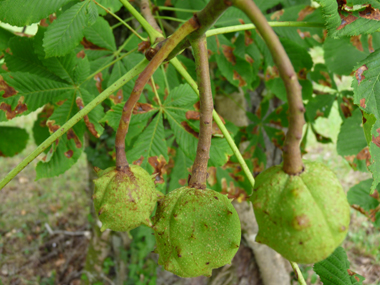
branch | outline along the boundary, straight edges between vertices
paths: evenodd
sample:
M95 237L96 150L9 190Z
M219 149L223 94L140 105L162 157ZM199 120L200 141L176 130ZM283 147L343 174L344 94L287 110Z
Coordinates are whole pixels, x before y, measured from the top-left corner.
M98 105L134 77L138 75L147 66L148 62L146 59L144 59L132 69L123 76L100 94L75 115L60 128L52 134L19 164L14 168L1 180L0 185L0 190L6 185L20 172L31 162L54 142L67 132L71 128L80 120Z
M233 139L226 128L219 116L217 112L213 110L212 116L218 127L221 131L224 137L227 141L237 159L250 183L252 188L254 187L255 181L254 177L253 177L252 173L246 163ZM178 72L192 88L199 97L199 92L197 84L186 70L178 59L174 58L169 62L174 66Z
M303 125L305 124L304 115L305 109L302 100L301 86L298 81L296 73L281 43L273 30L268 23L266 19L254 2L251 0L233 0L235 6L243 11L250 19L257 29L271 53L274 61L279 70L280 75L285 85L287 93L287 99L289 106L289 116L288 114L289 126L288 131L286 135L283 150L283 171L290 175L297 175L303 171L303 166L301 153L299 145L302 138Z
M128 131L130 121L133 109L139 98L146 84L155 71L182 39L199 27L197 22L193 17L181 26L171 37L167 39L162 47L152 59L144 70L139 76L137 80L130 96L124 106L122 115L116 135L115 145L116 153L116 164L117 170L125 172L128 171L129 167L125 154L125 138Z
M232 4L232 2L228 0L210 0L208 4L200 11L194 14L194 16L198 21L200 26L197 30L192 33L187 37L181 41L168 57L168 59L172 59L180 52L184 49L190 46L190 40L194 40L198 38L203 36L206 32L218 19Z
M206 37L204 36L191 42L194 54L200 99L200 131L196 155L193 166L191 179L188 186L199 189L206 189L207 172L207 168L211 143L212 129L212 120L213 102L210 79L209 68L207 45Z
M152 27L161 34L162 34L162 31L155 20L155 19L152 14L150 7L150 1L148 0L141 0L140 8L143 16Z

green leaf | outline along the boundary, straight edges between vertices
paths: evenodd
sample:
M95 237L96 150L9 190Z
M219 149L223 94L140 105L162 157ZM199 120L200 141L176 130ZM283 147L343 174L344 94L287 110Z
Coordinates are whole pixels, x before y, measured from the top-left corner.
M44 48L46 53L46 57L58 56L62 56L66 54L76 47L83 37L83 32L85 28L89 25L88 20L89 22L88 6L91 2L88 0L76 4L71 7L58 17L47 29L43 43Z
M84 30L84 34L85 38L94 44L100 47L102 47L112 51L116 51L116 45L114 36L111 28L109 24L104 18L100 17L98 17L94 25L88 27Z
M25 37L13 37L9 42L9 46L11 50L11 54L5 52L5 60L7 67L9 71L22 72L26 72L50 79L60 81L60 78L58 77L45 66L43 62L39 59L37 55L34 51L34 39Z
M186 185L188 178L189 174L191 174L189 170L191 169L193 162L190 158L186 156L184 152L179 148L177 149L176 150L176 154L174 163L174 167L172 171L170 176L171 178L169 184L169 191L171 191Z
M0 27L0 51L4 50L9 46L8 43L11 38L15 37L15 35L11 32L4 28Z
M352 205L357 205L364 209L366 211L370 211L368 210L374 209L380 204L378 200L370 196L370 189L373 182L373 179L369 179L362 181L359 183L350 188L347 194L347 198L348 202Z
M357 68L355 72L355 77L352 82L352 86L354 89L354 103L360 106L361 109L370 114L373 114L379 121L380 117L380 50L378 50L373 53L369 55L366 59L359 63Z
M95 137L99 137L103 133L104 129L100 124L99 122L104 116L103 106L99 105L87 114L89 121L85 121L86 126ZM94 98L95 100L96 95L92 94L85 89L84 88L80 88L79 90L78 88L78 94L81 98L77 97L76 100L77 105L80 104L80 109L83 108L81 105L85 106L90 103Z
M160 111L156 116L150 123L146 129L139 135L133 146L127 153L127 159L131 162L137 160L142 160L141 167L145 168L149 165L148 160L151 157L155 156L159 157L161 154L165 159L168 163L168 153L165 137L165 133L163 123L163 117Z
M57 11L60 7L73 0L56 0L52 1L40 0L0 0L0 21L13 25L18 26L26 26L35 23L44 18Z
M314 67L312 72L310 72L310 76L313 81L323 86L326 86L330 88L338 90L337 89L337 88L333 75L328 69L326 65L318 63Z
M29 136L25 129L20 128L16 127L0 126L0 133L2 138L0 141L0 156L11 157L21 152L26 147L29 137Z
M44 159L37 164L36 171L37 172L36 179L52 177L60 175L73 166L79 158L82 153L83 149L84 122L79 122L75 125L55 143L51 145L50 149ZM50 133L54 132L78 112L78 108L75 103L75 98L66 100L62 105L56 108L54 112L50 117L47 123Z
M320 277L324 285L361 285L364 278L361 276L349 270L350 263L349 262L345 251L342 247L338 247L328 258L318 263L314 264L314 270Z
M65 83L59 82L28 73L20 72L11 72L9 73L3 74L4 79L8 84L16 89L18 93L11 97L5 98L0 98L0 102L11 105L13 108L17 106L19 100L23 97L22 103L26 105L28 111L33 111L42 106L48 103L53 103L66 98L69 94L73 94L74 90L72 86Z
M319 117L323 117L328 118L329 115L333 104L335 100L336 96L327 94L325 95L319 95L312 98L309 101L306 107L306 115L307 117L309 122L313 122L314 121Z
M50 135L50 134L49 130L46 124L48 119L52 114L54 110L54 106L47 104L43 109L38 115L37 119L34 123L32 131L33 131L33 137L36 145L39 145L45 141ZM47 153L49 149L45 149L44 153Z
M369 170L372 174L373 178L373 182L371 188L371 192L369 193L373 194L378 184L379 186L380 180L380 121L378 118L377 121L373 125L371 135L372 133L372 139L369 145L370 155L371 155L370 164L368 167Z
M120 10L120 8L124 5L118 0L100 0L96 2L100 3L103 6L107 8L109 10L114 13ZM98 10L98 13L103 16L107 14L107 12L103 9L101 7L97 6Z
M367 144L362 127L361 128L362 120L362 115L358 107L353 113L351 117L347 118L343 123L341 127L340 132L337 139L337 150L338 154L342 156L357 155L363 148L367 146Z
M341 75L350 75L353 69L359 61L363 60L366 56L366 52L359 50L353 43L349 37L343 37L345 38L337 39L327 38L325 41L323 46L324 50L324 57L327 67L330 72L335 73Z

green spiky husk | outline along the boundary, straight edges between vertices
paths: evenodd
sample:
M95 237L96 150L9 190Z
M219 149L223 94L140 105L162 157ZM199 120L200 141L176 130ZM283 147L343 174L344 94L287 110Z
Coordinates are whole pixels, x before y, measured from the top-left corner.
M203 190L186 187L182 187L169 193L163 200L159 201L156 213L153 219L153 227L157 244L156 251L159 255L158 263L164 266L165 269L181 277L211 276L212 269L220 267L231 262L240 245L241 233L240 221L237 213L227 196L221 194L215 191L209 189Z
M108 168L98 173L99 178L94 180L95 188L93 198L94 206L102 225L101 230L110 229L116 231L128 231L137 227L143 224L151 226L150 216L156 204L158 196L162 194L155 189L155 185L150 176L141 166L131 165L129 174L117 171L115 167Z
M260 174L256 179L255 189L251 198L259 228L259 232L255 241L268 245L289 260L298 263L315 263L328 257L345 239L350 221L350 208L341 185L334 173L327 167L321 163L304 161L305 170L301 175L291 176L285 173L280 165L269 168Z

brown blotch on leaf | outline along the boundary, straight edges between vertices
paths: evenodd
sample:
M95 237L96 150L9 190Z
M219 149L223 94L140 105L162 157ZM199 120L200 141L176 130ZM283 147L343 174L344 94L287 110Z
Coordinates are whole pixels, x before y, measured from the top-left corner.
M367 146L361 150L357 155L358 156L356 156L358 160L365 160L366 162L366 166L368 167L371 163L371 155L369 149L369 147Z
M75 144L77 148L81 148L82 146L82 144L78 137L74 132L73 129L69 129L67 133L67 138L68 140L73 139Z
M239 87L246 86L247 84L246 82L240 74L235 70L233 70L233 78L234 80L238 80L239 82Z
M277 11L273 13L270 17L271 20L278 20L276 21L280 20L280 17L284 14L284 10L283 9L278 11Z
M275 66L268 66L265 72L265 81L267 81L275 78L279 78L279 72L277 67Z
M307 73L307 69L306 68L302 68L297 74L298 79L305 80L306 80Z
M83 59L86 55L84 51L85 50L82 50L76 54L77 59L78 58L82 58Z
M222 50L224 55L229 62L233 65L237 64L236 63L236 59L234 54L233 53L233 52L235 48L233 47L228 46L226 45L222 45Z
M81 42L80 42L85 49L98 50L108 50L105 48L100 47L89 41L85 38L83 38Z
M53 133L57 131L60 127L61 126L53 124L56 122L53 120L52 121L48 121L47 124L48 130L49 128L50 133Z
M366 108L366 104L365 103L366 99L365 98L361 98L363 99L360 99L360 105L362 108Z
M161 154L160 157L155 156L153 157L149 157L148 159L148 163L153 167L154 171L153 172L153 176L154 174L156 175L155 180L155 184L161 184L165 182L163 178L163 175L167 173L167 168L166 170L167 163L165 159Z
M99 93L103 92L102 85L103 80L102 75L102 73L101 72L97 73L94 77L95 82L96 80L96 87L99 92Z
M6 83L1 75L0 76L0 94L3 90L5 92L2 94L2 98L8 98L17 94L18 93L14 88L10 86Z
M360 85L361 81L365 79L365 76L363 75L364 71L368 70L368 67L366 65L362 65L362 66L358 68L355 72L355 76L358 82L358 85Z
M367 40L368 38L367 42L368 40L368 49L370 53L374 52L375 51L373 47L373 36L370 34L369 33Z
M365 10L359 12L359 16L366 19L380 21L380 13L379 9L376 9L374 8L370 5L368 5L365 9Z
M311 35L309 31L306 31L304 32L299 29L297 29L297 32L302 39L309 38L311 38Z
M5 103L4 102L0 104L0 110L2 110L5 112L6 116L7 119L10 120L17 116L17 115L21 114L26 111L27 111L27 105L22 103L21 100L20 100L13 111L11 105L9 105Z
M186 121L182 121L184 122L181 122L182 127L189 133L195 137L198 138L199 136L199 134L191 128L187 122Z
M146 113L152 110L153 110L153 105L147 103L143 103L137 102L134 107L133 112L133 114L141 114Z
M191 120L189 119L194 120L200 120L200 112L198 111L190 110L186 112L186 119Z
M307 6L299 12L298 15L297 21L303 21L306 16L312 14L315 10L317 8L314 8L310 6Z
M372 142L378 147L380 147L380 136L374 137L376 136L372 135Z
M121 89L119 89L115 97L115 95L112 95L109 97L111 101L113 101L114 104L118 104L122 102L123 100L123 90Z
M144 159L144 158L142 155L139 159L134 161L133 164L136 165L140 166L142 163Z
M361 35L357 35L359 36L352 36L350 39L351 44L358 50L360 51L364 51L363 46L361 40Z
M358 17L353 16L350 12L349 14L345 16L346 15L340 14L341 19L341 23L339 27L336 29L339 30L343 29L346 25L350 24L358 19L356 18Z
M253 39L251 38L252 32L248 30L246 30L245 32L244 30L245 39L244 37L245 46L248 46L253 43ZM238 19L241 24L244 25L245 23L243 19Z
M185 179L179 179L178 182L181 186L184 186L186 184L187 180Z
M74 152L72 151L74 150L69 150L63 154L68 158L71 158L72 157Z
M320 71L320 74L326 79L324 80L321 79L317 82L321 85L329 87L332 87L332 81L330 76L328 72L324 71Z
M96 130L94 124L90 122L88 115L85 115L83 118L86 126L92 135L98 138L100 135ZM79 96L76 100L76 103L80 111L81 110L85 107L84 106L83 101Z

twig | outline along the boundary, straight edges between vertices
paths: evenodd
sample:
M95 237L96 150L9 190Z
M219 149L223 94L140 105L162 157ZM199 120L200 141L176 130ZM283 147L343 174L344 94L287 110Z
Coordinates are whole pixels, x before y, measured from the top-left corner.
M142 14L147 21L154 29L160 33L162 33L162 31L159 26L158 26L156 21L151 12L149 0L141 0L140 8Z
M144 70L139 76L136 82L132 92L123 109L122 115L116 135L115 145L116 155L116 164L117 170L125 172L130 168L125 155L125 138L128 131L130 121L133 109L139 98L144 87L155 71L167 57L170 53L184 37L198 28L198 23L193 17L185 23L169 38L167 40L162 47L152 59Z
M191 42L194 54L200 99L200 128L199 137L196 156L193 165L191 178L188 186L199 189L206 189L207 172L207 168L211 143L212 129L212 122L213 102L210 79L208 57L207 44L206 37L204 36Z
M75 232L59 230L52 230L48 223L44 223L45 227L49 233L51 235L60 234L72 236L85 236L86 238L90 238L91 234L91 232L89 231L79 231Z
M285 139L283 150L283 169L287 174L292 175L300 174L303 170L303 166L300 148L300 142L302 138L303 125L305 124L304 115L305 109L302 100L301 86L298 81L296 73L281 43L273 30L260 10L252 0L233 0L234 5L245 13L256 27L266 44L272 55L274 62L278 68L281 77L285 85L287 93L287 99L289 106L289 113L288 117L289 121L289 127Z

